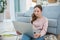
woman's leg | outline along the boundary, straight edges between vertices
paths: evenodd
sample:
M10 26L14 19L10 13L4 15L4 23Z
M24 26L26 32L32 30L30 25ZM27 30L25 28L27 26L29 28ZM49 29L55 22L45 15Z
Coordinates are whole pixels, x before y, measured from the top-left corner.
M22 39L20 40L30 40L30 37L27 35L23 34Z
M42 37L37 38L34 40L44 40L44 36Z

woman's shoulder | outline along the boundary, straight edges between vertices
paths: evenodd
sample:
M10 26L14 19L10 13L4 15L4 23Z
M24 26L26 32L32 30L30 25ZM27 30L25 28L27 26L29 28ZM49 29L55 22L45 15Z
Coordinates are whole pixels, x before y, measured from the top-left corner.
M44 20L47 21L48 21L48 18L43 16Z

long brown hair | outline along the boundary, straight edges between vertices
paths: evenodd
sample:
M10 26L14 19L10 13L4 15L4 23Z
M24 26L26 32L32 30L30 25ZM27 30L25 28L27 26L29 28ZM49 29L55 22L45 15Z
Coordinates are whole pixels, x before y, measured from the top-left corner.
M31 23L33 24L33 23L37 18L33 12L32 17ZM37 6L42 12L42 6L41 5L37 5L33 8L35 9Z

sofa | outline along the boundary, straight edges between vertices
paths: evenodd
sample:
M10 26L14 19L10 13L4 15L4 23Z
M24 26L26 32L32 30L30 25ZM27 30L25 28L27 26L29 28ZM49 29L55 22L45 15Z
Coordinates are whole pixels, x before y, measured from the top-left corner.
M43 8L43 14L42 12L43 16L44 16L48 18L48 32L51 33L56 34L60 34L60 6L58 5L56 6L48 6Z
M48 18L48 31L47 32L55 34L60 34L60 6L58 5L56 6L43 6L43 10L42 15ZM33 7L30 7L30 9L24 13L16 13L16 20L20 22L25 22L30 23L31 20L31 16L33 12Z

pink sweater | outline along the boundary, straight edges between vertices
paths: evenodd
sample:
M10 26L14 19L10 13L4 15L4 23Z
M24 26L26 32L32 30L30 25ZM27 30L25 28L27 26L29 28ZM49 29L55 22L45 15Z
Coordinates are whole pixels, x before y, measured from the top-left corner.
M47 18L43 17L39 19L38 19L33 22L33 30L34 32L42 34L40 35L43 36L46 34L48 26L48 22Z

